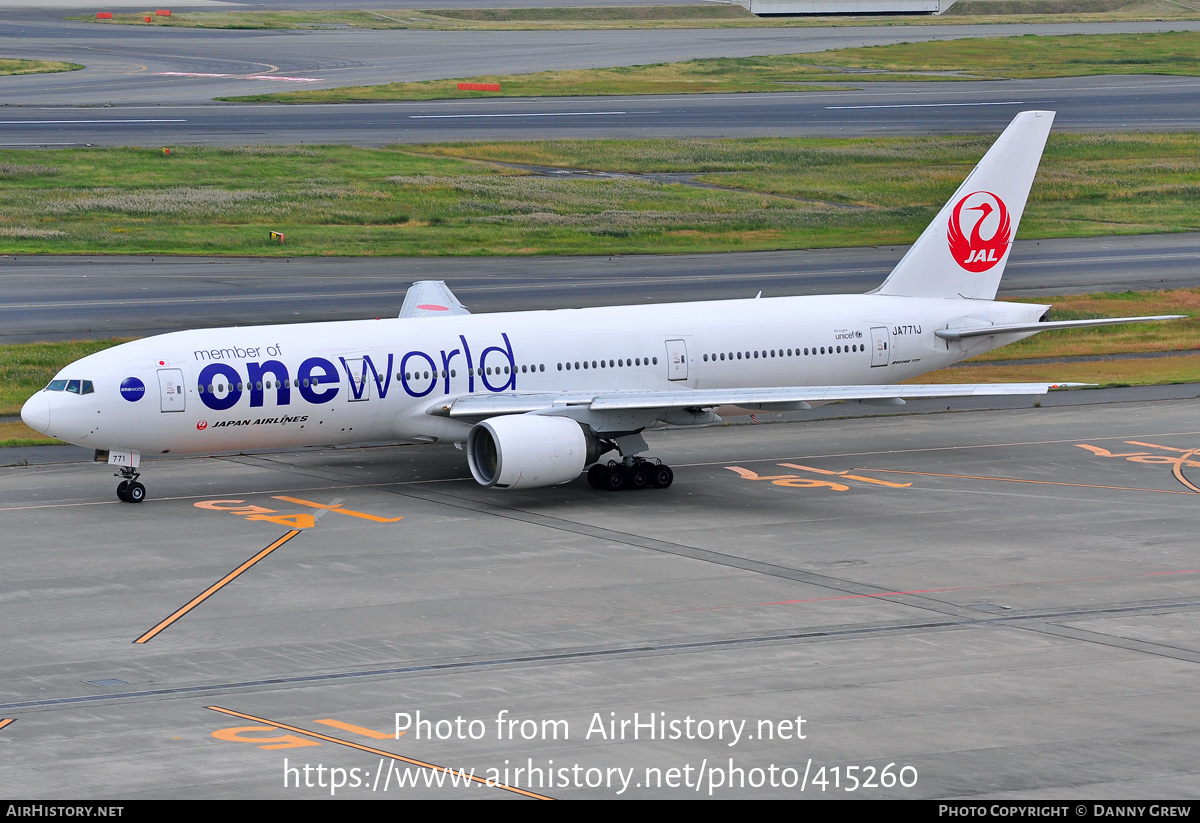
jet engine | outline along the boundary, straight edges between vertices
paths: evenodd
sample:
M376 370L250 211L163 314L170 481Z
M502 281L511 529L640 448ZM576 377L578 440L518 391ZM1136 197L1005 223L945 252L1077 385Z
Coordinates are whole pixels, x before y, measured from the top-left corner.
M567 417L525 414L490 418L475 425L470 431L467 442L468 463L475 480L483 486L511 489L551 486L571 481L579 476L585 466L596 459L603 449L598 440L587 433L579 423Z

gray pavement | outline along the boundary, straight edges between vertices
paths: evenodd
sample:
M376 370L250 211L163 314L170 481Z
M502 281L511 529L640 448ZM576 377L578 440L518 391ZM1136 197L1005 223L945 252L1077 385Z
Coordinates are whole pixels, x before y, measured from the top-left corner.
M109 26L0 12L0 53L13 57L62 60L86 65L81 72L3 77L4 103L31 106L173 105L205 103L214 97L280 91L289 88L315 88L560 69L582 69L690 59L812 52L835 48L971 37L1197 30L1200 21L1046 24L1017 24L801 28L580 31L426 31L400 30L230 31Z
M469 480L460 452L432 447L386 447L148 462L149 502L135 508L115 501L107 467L66 464L0 469L0 504L8 536L0 553L5 676L0 682L1 732L0 782L13 794L49 799L168 797L282 798L330 796L330 768L358 769L359 787L343 786L337 797L493 797L502 789L397 788L396 761L337 740L456 769L568 768L549 787L510 772L510 780L553 797L618 797L614 769L635 770L625 797L693 797L697 774L717 797L1196 798L1200 578L1192 549L1197 497L1171 471L1199 437L1194 398L661 432L650 438L654 451L676 467L676 484L667 491L604 494L582 484L508 494L485 491ZM394 739L396 714L432 721L481 720L482 739ZM299 525L299 534L144 643L134 643L199 593ZM595 724L634 717L679 722L676 739L604 739ZM916 785L845 790L846 766L886 768ZM748 720L740 740L699 739L701 721ZM730 774L766 779L772 764L781 783L809 774L807 788L728 786ZM842 767L842 790L812 782L821 767ZM496 717L537 721L497 737ZM1200 480L1194 460L1182 460L1182 477ZM677 788L654 783L679 768Z
M1189 131L1200 128L1200 78L1143 76L983 82L872 83L840 90L755 94L474 100L373 104L281 106L277 105L205 104L84 107L15 105L0 109L0 147L316 144L342 143L365 146L462 140L808 136L834 137L999 132L1020 111L1036 108L1055 110L1057 131Z
M0 342L140 336L188 328L366 318L398 313L406 289L417 279L445 280L471 310L486 312L737 298L762 292L767 296L865 292L877 286L905 252L905 246L731 254L609 257L461 258L313 258L269 259L76 256L0 257ZM1200 287L1200 233L1017 242L1002 285L1001 295L1030 297L1052 303L1055 294Z

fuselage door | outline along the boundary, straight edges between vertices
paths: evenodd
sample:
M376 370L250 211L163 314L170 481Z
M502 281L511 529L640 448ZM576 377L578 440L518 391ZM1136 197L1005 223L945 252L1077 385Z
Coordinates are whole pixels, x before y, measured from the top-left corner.
M344 358L347 384L347 401L352 402L359 402L371 400L371 385L373 381L368 376L368 367L363 358Z
M684 339L666 340L668 379L674 381L683 381L688 379L688 363L686 345Z
M888 366L890 362L890 334L888 328L884 327L871 327L872 351L872 357L871 368L875 367Z
M161 369L157 371L160 390L160 407L162 412L185 412L185 393L182 369Z

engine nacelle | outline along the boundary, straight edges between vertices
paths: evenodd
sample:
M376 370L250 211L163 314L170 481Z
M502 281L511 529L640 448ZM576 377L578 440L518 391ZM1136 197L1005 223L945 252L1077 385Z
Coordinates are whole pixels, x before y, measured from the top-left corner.
M496 417L480 422L471 429L467 442L468 463L475 480L483 486L512 489L549 486L568 482L578 477L589 461L589 452L598 452L595 448L589 450L589 437L578 422L566 417L522 414Z

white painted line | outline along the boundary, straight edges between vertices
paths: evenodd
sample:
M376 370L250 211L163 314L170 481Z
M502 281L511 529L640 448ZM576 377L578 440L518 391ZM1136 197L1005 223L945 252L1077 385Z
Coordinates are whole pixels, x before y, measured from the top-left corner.
M152 76L164 76L198 78L221 78L302 82L325 82L320 78L313 78L265 75L242 75L223 73L172 72L158 72Z
M506 113L484 114L459 114L437 115L410 115L410 119L448 119L471 118L497 118L530 117L582 116L602 116L627 115L626 111L603 111L601 112L558 112L536 113Z
M282 76L260 75L250 75L246 76L235 76L241 79L278 81L299 82L325 82L320 78L311 78Z
M177 123L189 122L185 119L95 119L93 120L24 120L0 121L0 125L22 125L26 124L35 125L84 124L133 124L156 123Z
M958 103L935 103L913 104L865 105L830 106L823 107L827 110L860 109L884 109L907 108L946 107L1000 106L1005 105L1023 105L1026 101L1004 101L1002 102L980 102ZM1042 101L1049 103L1054 101Z

